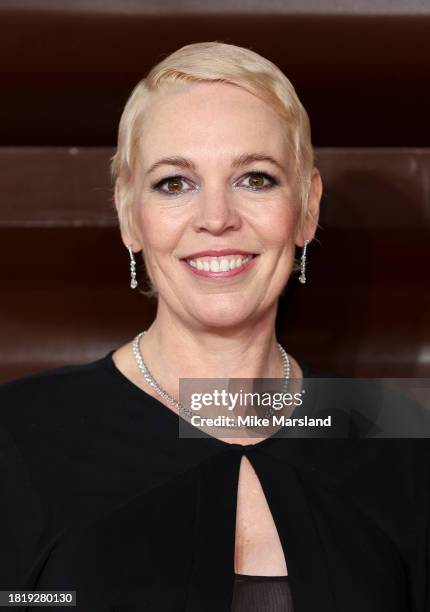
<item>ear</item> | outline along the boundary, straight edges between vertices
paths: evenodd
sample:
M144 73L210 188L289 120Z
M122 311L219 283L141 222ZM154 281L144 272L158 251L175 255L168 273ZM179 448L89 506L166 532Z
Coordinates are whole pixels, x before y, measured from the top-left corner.
M320 211L320 203L323 191L323 185L320 173L318 169L314 167L311 174L311 180L307 205L307 213L301 229L299 228L296 238L296 245L302 247L304 246L304 241L307 240L311 241L314 237L317 228Z
M130 204L126 202L126 197L124 191L121 187L119 179L116 179L115 183L114 196L115 207L117 212L121 237L123 242L126 247L131 244L134 252L141 250L141 248L138 241L134 235L133 226L132 212Z
M116 179L115 181L114 192L114 199L115 207L117 211L117 213L119 213L120 201L120 186L119 179Z

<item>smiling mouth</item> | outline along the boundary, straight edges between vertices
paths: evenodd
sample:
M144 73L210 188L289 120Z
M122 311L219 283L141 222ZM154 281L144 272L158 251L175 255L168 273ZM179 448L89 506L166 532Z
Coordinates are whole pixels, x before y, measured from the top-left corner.
M181 260L186 266L191 271L199 276L222 278L235 276L248 268L257 256L256 254L249 254L245 255L239 254L230 254L217 257L213 256L208 256L192 258L186 258Z

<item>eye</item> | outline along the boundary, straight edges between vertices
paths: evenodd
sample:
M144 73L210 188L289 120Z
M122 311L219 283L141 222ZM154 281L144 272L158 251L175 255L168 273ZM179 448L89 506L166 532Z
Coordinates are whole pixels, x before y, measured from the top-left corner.
M265 172L250 172L245 176L245 180L249 180L249 184L244 186L252 191L261 191L269 189L278 184L277 179L273 176Z
M178 175L167 177L152 185L152 188L157 191L168 196L175 196L180 195L185 192L182 189L182 184L187 182L185 178ZM162 188L166 184L167 190Z
M179 175L175 175L164 178L151 186L151 188L169 197L175 197L193 189L186 190L182 189L183 184L187 184L187 179ZM275 177L265 172L250 172L239 183L249 179L249 184L243 186L252 191L265 191L280 183Z

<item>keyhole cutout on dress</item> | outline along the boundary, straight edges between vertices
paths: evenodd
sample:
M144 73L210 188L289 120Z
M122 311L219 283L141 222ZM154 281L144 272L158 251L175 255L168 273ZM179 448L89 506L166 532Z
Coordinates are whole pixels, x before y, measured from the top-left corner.
M264 576L284 576L288 574L286 561L282 546L276 526L258 477L252 465L246 456L242 456L240 465L237 498L234 571L241 574Z

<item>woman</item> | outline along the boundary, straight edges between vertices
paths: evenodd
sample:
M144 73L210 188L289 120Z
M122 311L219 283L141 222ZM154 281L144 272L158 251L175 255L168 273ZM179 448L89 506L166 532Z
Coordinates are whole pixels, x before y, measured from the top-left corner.
M63 368L6 384L2 390L3 420L10 461L23 485L19 495L10 484L7 497L28 522L26 543L19 539L17 567L4 569L9 587L77 590L78 611L146 610L226 611L378 611L430 611L428 593L428 444L421 440L295 439L260 432L257 439L245 429L221 437L202 432L196 439L178 435L178 424L188 426L189 411L180 401L179 379L282 379L294 389L308 389L306 379L322 375L296 359L276 343L275 323L278 300L295 267L295 246L302 248L301 281L306 282L306 245L315 237L323 182L314 165L308 117L290 82L275 65L250 50L215 42L184 46L158 64L134 90L121 118L117 151L113 161L115 194L122 239L131 256L131 288L136 286L134 253L141 252L158 306L156 318L148 330L94 363ZM304 402L288 413L315 415L315 401ZM17 522L8 516L7 536Z

